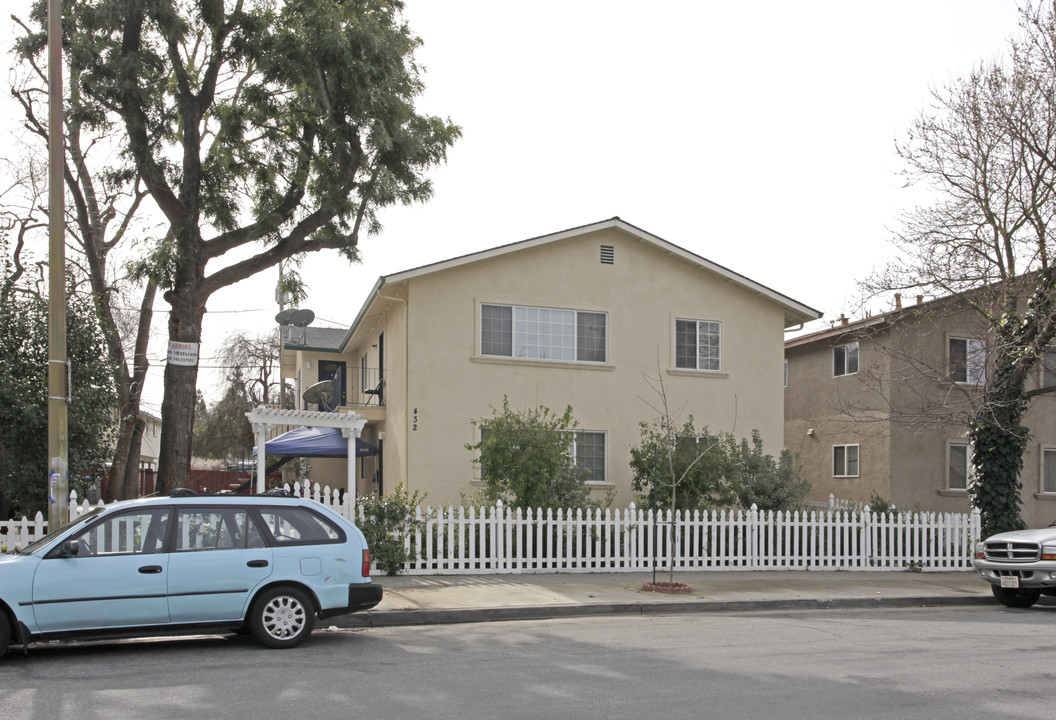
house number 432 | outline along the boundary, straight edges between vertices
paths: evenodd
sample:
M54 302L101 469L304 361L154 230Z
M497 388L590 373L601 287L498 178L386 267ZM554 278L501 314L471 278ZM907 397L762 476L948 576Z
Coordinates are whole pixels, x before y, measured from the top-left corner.
M419 421L418 416L418 408L414 408L412 415L412 431L418 431L418 425Z

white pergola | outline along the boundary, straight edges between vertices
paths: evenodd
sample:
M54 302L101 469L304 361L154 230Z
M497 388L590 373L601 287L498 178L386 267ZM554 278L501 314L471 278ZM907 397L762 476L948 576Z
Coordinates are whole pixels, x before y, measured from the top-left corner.
M347 439L347 488L351 503L355 504L356 490L354 473L355 461L355 441L360 435L367 422L364 416L351 411L343 413L297 410L284 410L259 407L246 413L257 439L257 492L263 492L265 488L265 448L268 430L273 425L292 425L337 428L341 430L343 437Z

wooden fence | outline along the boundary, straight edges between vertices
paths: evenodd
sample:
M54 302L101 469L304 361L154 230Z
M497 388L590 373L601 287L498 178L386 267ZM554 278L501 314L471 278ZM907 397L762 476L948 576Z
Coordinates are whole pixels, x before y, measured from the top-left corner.
M682 570L970 570L971 551L980 534L979 513L872 513L867 506L860 510L817 509L793 512L762 512L755 509L676 513L635 508L609 509L537 510L505 507L500 503L490 507L416 508L414 515L416 529L403 540L411 558L402 568L406 574L462 574L632 572L655 568ZM26 544L45 533L46 523L39 513L34 521L0 522L0 543L10 548ZM344 495L316 487L293 487L292 492L309 497L363 523L362 509L345 502ZM70 502L78 514L89 509L87 502L77 506L75 495Z

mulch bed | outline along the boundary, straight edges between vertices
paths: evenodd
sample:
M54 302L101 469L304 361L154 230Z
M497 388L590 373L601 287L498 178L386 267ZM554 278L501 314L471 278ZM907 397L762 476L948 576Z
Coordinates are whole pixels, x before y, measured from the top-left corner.
M671 582L647 582L642 585L642 591L670 593L686 593L691 592L691 588L687 583Z

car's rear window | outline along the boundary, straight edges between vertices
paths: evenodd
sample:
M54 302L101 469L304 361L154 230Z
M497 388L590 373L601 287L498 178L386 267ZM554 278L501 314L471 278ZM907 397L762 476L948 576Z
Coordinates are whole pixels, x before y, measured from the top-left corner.
M345 542L345 534L339 526L327 518L306 508L298 506L283 507L279 506L257 507L268 530L271 534L276 544L319 544Z

